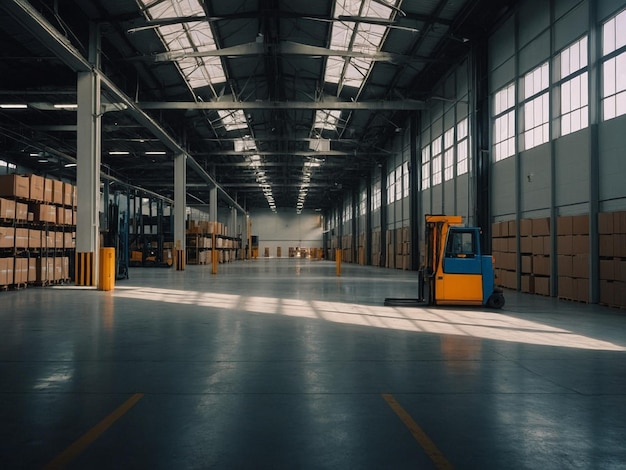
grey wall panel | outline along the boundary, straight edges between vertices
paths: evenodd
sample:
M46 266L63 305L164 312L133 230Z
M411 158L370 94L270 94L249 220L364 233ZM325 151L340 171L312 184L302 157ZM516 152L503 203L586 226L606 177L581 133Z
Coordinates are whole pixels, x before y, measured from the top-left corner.
M534 211L549 209L551 204L551 168L550 157L551 145L545 144L524 152L520 154L520 186L521 200L520 208L523 216Z
M458 215L462 215L466 220L469 216L470 212L470 200L468 192L469 190L469 176L466 174L457 177L456 182L456 211Z
M444 199L443 208L443 214L456 214L456 191L454 179L443 183L443 195Z
M554 0L554 16L556 21L558 21L563 17L570 13L573 9L580 8L584 3L584 8L588 8L587 0Z
M560 138L555 143L555 206L562 207L588 202L590 198L589 187L589 159L590 137L589 128Z
M268 209L251 211L252 233L259 237L259 251L262 256L266 247L270 249L270 256L276 256L276 247L282 247L282 257L287 256L287 247L322 247L322 229L320 221L320 214L305 210L298 216L295 211L274 213Z
M490 70L493 71L500 67L514 55L515 51L515 42L514 38L515 22L513 15L490 37L489 44L489 56Z
M432 206L432 197L431 192L430 190L426 190L421 192L421 196L420 200L421 204L421 213L424 215L433 213Z
M624 0L597 0L598 18L599 20L604 21L617 13L622 10L626 7Z
M511 82L515 77L515 66L516 66L514 58L510 58L498 68L492 71L489 82L489 89L490 93L493 93Z
M568 12L565 16L557 21L554 26L554 37L555 41L554 46L555 50L559 51L567 46L588 31L588 7L587 2L573 2L571 1L567 3L575 3L575 7Z
M527 0L522 2L519 11L519 42L520 48L528 44L541 34L548 28L550 21L550 12L549 3L544 0Z
M626 203L626 115L604 122L599 125L599 151L600 199L607 205L610 200L622 199L620 203L609 204L609 206L618 206L623 208Z
M432 213L439 214L444 213L445 207L444 209L443 193L441 183L433 188L431 188L432 208Z
M516 210L515 180L516 178L515 157L511 157L497 163L492 166L492 187L491 195L492 213L494 217L511 214L515 214Z
M519 71L521 76L543 63L550 57L550 35L548 31L546 31L533 40L519 51Z
M456 75L456 97L460 98L464 96L468 93L469 87L469 78L468 76L469 72L469 67L468 62L466 59L457 69L455 73Z

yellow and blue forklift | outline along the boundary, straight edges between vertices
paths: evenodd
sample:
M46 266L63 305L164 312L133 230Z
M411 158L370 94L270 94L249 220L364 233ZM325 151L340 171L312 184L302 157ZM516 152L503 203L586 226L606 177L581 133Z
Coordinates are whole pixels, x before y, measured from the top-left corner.
M492 255L482 255L480 239L481 231L479 227L463 227L462 216L427 215L425 219L425 260L418 273L418 299L399 299L389 298L385 299L385 305L404 306L425 304L430 305L477 305L498 309L504 306L505 300L501 289L495 286L494 262ZM425 290L429 296L425 299Z

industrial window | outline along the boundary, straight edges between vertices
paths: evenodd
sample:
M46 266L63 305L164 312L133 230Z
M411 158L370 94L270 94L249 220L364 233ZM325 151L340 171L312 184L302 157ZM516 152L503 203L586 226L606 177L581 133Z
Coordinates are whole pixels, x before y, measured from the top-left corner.
M366 214L367 208L367 191L365 190L361 192L360 196L359 211L359 215L362 216Z
M602 114L603 120L607 120L626 114L626 9L620 13L607 21L603 26L603 54L604 58L602 70L603 76L602 103Z
M444 133L444 180L447 181L451 180L454 176L454 126Z
M495 93L494 100L494 114L495 118L493 136L494 154L495 162L500 161L515 154L515 114L514 110L515 102L515 84L513 83Z
M421 153L422 159L421 161L422 165L422 173L421 177L422 183L422 190L430 188L430 145L428 145L423 148Z
M410 190L409 177L409 169L408 162L404 162L402 166L403 170L403 179L402 177L403 184L403 188L402 197L408 197L409 195Z
M525 75L522 81L524 98L525 102L523 106L523 121L524 125L523 136L523 149L527 150L549 141L549 95L547 91L549 83L549 66L547 62L540 66Z
M0 168L5 168L9 170L14 170L17 168L15 164L10 163L3 160L0 160Z
M343 217L343 222L345 223L351 221L353 217L352 200L347 200L344 206Z
M588 63L587 56L588 44L587 37L585 36L561 52L558 57L561 79L567 79L561 84L560 91L560 135L566 135L584 128L588 127L588 74L586 70L581 73L576 73L582 70L586 69Z
M395 176L395 169L388 173L387 178L387 203L389 204L395 202L395 198L396 192L395 187L396 183Z
M381 207L381 184L382 183L378 182L374 184L372 194L371 208L373 212Z
M465 174L468 172L468 151L469 143L468 134L469 136L468 127L468 117L458 122L456 132L457 144L456 148L457 154L457 176Z
M442 136L437 136L433 141L431 145L432 147L432 187L442 183Z
M395 199L397 201L401 200L402 196L402 194L403 174L402 173L403 169L402 165L400 165L396 168L395 172L396 174L395 178L396 182Z

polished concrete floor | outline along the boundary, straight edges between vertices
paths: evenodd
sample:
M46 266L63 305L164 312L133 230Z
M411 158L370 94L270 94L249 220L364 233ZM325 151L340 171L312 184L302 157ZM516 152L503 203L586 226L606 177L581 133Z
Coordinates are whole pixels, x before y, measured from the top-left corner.
M504 310L383 307L384 297L415 297L416 273L343 264L342 276L337 278L333 262L286 259L261 259L220 265L218 275L211 275L209 266L189 266L185 272L159 268L136 268L111 293L73 287L35 288L0 293L0 468L25 468L276 469L626 469L626 312L507 291Z

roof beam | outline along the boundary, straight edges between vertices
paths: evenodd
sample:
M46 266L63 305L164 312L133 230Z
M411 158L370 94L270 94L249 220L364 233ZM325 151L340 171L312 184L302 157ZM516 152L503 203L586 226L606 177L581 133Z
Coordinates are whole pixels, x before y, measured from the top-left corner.
M139 108L146 110L155 110L159 109L176 110L253 110L279 109L330 110L359 110L382 111L411 111L422 110L426 108L425 102L416 100L375 101L359 102L323 101L300 102L292 101L279 102L271 101L254 101L250 102L222 101L200 102L191 101L187 102L144 102L138 103Z
M175 140L160 124L142 110L100 70L88 62L76 48L49 23L44 17L25 0L8 0L2 2L0 6L19 22L28 31L71 69L76 72L90 72L97 73L100 77L102 86L123 103L138 123L142 125L163 142L174 153L186 156L187 164L193 169L209 184L216 187L232 205L245 214L246 210L237 203Z

